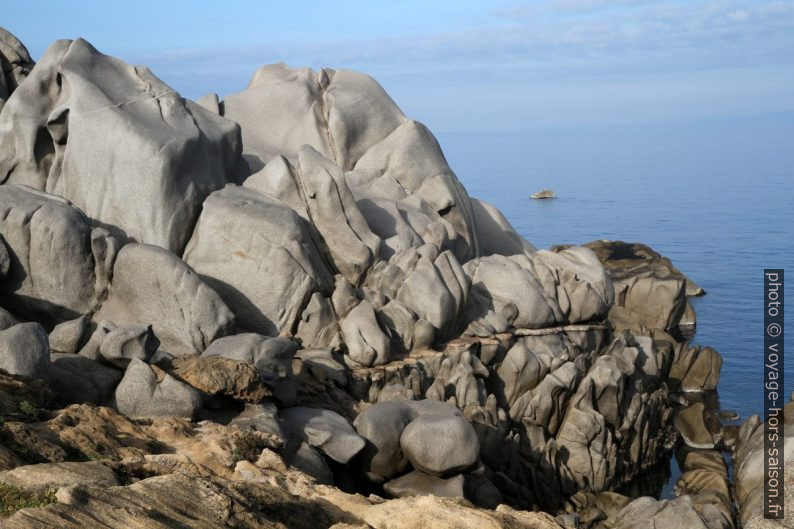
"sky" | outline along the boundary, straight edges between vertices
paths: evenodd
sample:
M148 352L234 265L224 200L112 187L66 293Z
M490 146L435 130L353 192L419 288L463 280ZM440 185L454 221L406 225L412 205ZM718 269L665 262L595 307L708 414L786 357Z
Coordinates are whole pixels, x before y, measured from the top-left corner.
M157 1L60 0L4 0L0 24L22 40L36 59L55 39L83 37L103 52L146 67L186 97L197 98L209 91L224 95L243 90L258 66L281 61L293 66L351 68L372 75L385 87L405 113L439 131L508 131L553 127L659 122L794 111L794 1L671 0L539 0L534 2L457 0L355 1Z

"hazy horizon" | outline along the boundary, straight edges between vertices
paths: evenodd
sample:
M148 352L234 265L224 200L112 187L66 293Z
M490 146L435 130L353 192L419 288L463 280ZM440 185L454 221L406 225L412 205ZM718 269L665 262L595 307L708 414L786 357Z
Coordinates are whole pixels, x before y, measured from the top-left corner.
M75 4L10 0L4 7L3 26L21 39L36 59L55 39L83 37L103 52L146 67L186 97L195 99L210 91L224 96L244 89L257 66L282 61L294 66L352 68L374 76L408 115L439 131L521 130L548 127L586 126L751 116L794 112L794 1L743 2L728 0L682 2L665 0L552 0L518 3L501 0L487 3L441 0L392 3L347 1L328 3L308 1L272 5L252 2L235 2L219 6L205 2L159 4L150 0L127 4L122 12L115 4L92 0ZM29 15L46 11L46 18Z

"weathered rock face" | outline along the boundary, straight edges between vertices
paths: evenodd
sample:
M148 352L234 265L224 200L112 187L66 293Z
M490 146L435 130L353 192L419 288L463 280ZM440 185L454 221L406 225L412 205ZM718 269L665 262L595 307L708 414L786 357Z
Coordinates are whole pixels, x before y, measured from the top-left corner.
M694 327L696 314L686 298L706 294L703 289L673 266L669 259L663 257L644 244L601 240L583 245L594 251L612 279L615 295L615 302L610 311L609 318L616 330L629 329L635 332L641 332L646 329L676 330L680 327Z
M255 73L246 91L224 98L223 111L225 116L240 124L243 129L244 152L256 170L256 161L263 165L270 157L280 154L294 159L303 145L308 145L346 169L351 169L361 155L396 128L405 118L391 99L375 81L367 76L353 71L324 69L316 73L308 68L294 69L280 63L262 67Z
M270 390L273 396L286 406L294 405L296 398L296 389L292 376L292 360L298 348L296 342L283 338L270 338L252 333L243 333L214 340L202 354L203 358L217 356L252 364L259 378Z
M183 99L145 68L132 66L100 53L83 39L72 41L59 41L50 46L29 76L30 82L18 87L5 104L0 121L0 143L7 147L0 154L0 170L4 183L23 184L67 198L100 225L119 235L179 252L184 248L205 196L238 177L240 149L239 126Z
M106 404L113 396L116 387L124 375L124 371L109 366L81 355L65 353L57 353L53 352L50 356L50 365L45 378L56 391L61 399L68 404L85 402L99 405Z
M229 333L233 328L233 314L216 292L205 284L193 269L173 254L156 246L140 244L127 244L119 252L113 270L113 280L107 300L103 302L94 319L98 321L108 320L119 326L151 325L161 349L175 356L197 356L215 339Z
M295 70L282 65L260 68L246 91L223 100L211 94L198 105L182 99L148 72L103 55L82 40L56 42L22 83L29 60L14 39L0 32L1 89L15 83L0 118L0 176L0 367L49 380L61 404L92 402L54 411L43 384L0 372L0 472L16 488L61 487L45 509L19 512L5 521L9 527L127 525L213 527L558 527L551 517L513 510L545 509L559 514L560 523L625 527L652 520L659 526L730 528L730 496L725 468L701 453L686 464L674 502L634 501L612 491L660 463L677 441L670 402L716 387L722 358L713 349L689 347L663 332L695 319L685 297L698 289L649 247L611 242L537 252L495 207L467 196L428 129L405 116L372 78L345 70ZM709 430L713 418L696 404L679 412L676 424L690 446L719 446L722 433ZM243 152L255 173L238 174ZM390 500L340 490L392 495ZM747 427L735 444L747 446Z
M296 212L277 200L245 188L228 187L214 193L204 202L202 212L192 237L185 251L184 260L206 280L222 297L235 314L243 329L269 335L294 332L303 310L314 291L331 291L333 282L326 266L314 243L311 226L301 219Z
M472 323L466 333L484 336L506 331L510 328L542 328L567 323L573 323L602 319L609 309L613 298L611 283L608 277L598 265L594 255L586 248L571 248L558 253L541 251L528 256L523 254L510 257L495 255L479 258L468 263L463 267L471 279L472 289L468 310Z
M197 390L188 385L161 371L157 371L142 361L134 358L129 364L121 381L116 389L114 403L119 412L131 417L179 417L194 418L201 408L202 403L200 395Z
M764 519L764 459L766 455L764 451L765 424L757 416L752 416L741 425L733 451L734 479L735 498L738 512L738 519L742 527L764 529L781 527L778 521ZM782 433L784 437L784 451L781 458L785 479L783 483L784 507L787 520L794 507L794 419L794 401L790 401L782 411L784 425Z
M0 189L0 232L8 258L3 279L0 283L0 302L6 307L12 307L14 313L50 325L72 319L93 309L104 294L110 275L115 254L115 241L101 228L92 229L88 219L78 210L61 198L19 186L3 185Z
M188 357L159 362L157 365L176 378L205 393L213 396L222 395L245 402L258 403L272 394L259 375L253 364L216 356Z
M48 371L50 359L50 353L47 334L39 323L21 323L0 332L0 368L11 374L27 376L37 378L44 378Z
M676 348L675 359L671 368L670 377L672 385L685 392L696 392L716 389L718 384L723 360L720 354L711 347L695 347L683 344Z
M4 29L0 27L0 111L11 94L28 75L34 64L25 46L13 35Z
M364 448L365 441L353 428L346 419L333 411L299 407L283 409L278 415L288 429L309 445L318 449L330 458L339 463L346 464L353 457Z

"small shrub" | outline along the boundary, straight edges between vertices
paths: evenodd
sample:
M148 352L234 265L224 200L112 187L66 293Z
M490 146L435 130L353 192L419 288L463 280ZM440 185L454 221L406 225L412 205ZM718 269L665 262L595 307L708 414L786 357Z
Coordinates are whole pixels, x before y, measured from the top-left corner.
M31 493L15 487L4 484L0 484L0 517L6 517L21 509L32 508L39 508L56 502L55 493L55 489L47 489L46 491L38 493Z

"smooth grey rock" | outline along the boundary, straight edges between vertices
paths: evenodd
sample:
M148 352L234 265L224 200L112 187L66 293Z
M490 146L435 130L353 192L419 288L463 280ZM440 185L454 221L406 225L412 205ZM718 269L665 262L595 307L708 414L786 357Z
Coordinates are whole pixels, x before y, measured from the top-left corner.
M245 330L270 335L293 332L306 305L314 292L328 292L332 291L333 280L312 238L312 227L287 206L275 199L245 188L231 186L214 193L205 201L196 228L184 254L184 260L200 274L222 297L235 314L240 325Z
M347 357L357 365L368 366L385 364L390 360L391 350L391 343L381 326L374 309L367 299L360 300L349 281L341 275L336 275L336 287L332 296L332 302L339 321L340 330L347 352Z
M346 464L354 456L364 448L365 440L357 433L346 419L333 411L301 407L294 407L280 410L278 415L286 429L311 446L316 448L338 463Z
M201 356L220 356L253 364L259 376L271 390L274 396L285 406L295 405L297 389L293 380L292 360L298 349L298 345L292 341L282 337L272 338L252 333L243 333L217 339L208 346Z
M408 460L401 447L401 436L407 425L416 418L420 416L463 417L459 409L447 403L431 400L408 401L404 400L393 400L376 403L370 406L356 417L354 424L356 431L368 441L362 455L365 462L365 470L370 480L380 483L396 475L406 467Z
M584 245L594 251L612 279L616 301L609 313L609 318L616 330L625 329L640 331L644 329L655 329L670 330L683 325L695 325L695 312L687 300L687 296L705 294L702 289L673 266L669 259L663 257L646 245L619 241L599 240Z
M614 295L611 280L592 251L583 247L572 247L558 252L538 251L530 255L516 255L507 257L495 254L470 261L463 266L472 283L469 306L467 312L470 321L486 328L493 327L493 321L503 321L509 326L517 328L536 328L549 327L558 324L586 322L605 318L612 304ZM470 327L469 334L477 334L476 330Z
M341 333L331 299L318 292L314 292L302 313L295 337L305 348L322 347L338 348L342 341Z
M109 294L94 317L95 321L110 321L119 326L151 325L162 349L175 356L197 356L215 339L229 333L233 326L233 315L221 298L214 290L205 284L194 270L173 254L156 246L140 244L127 244L119 251L113 271L113 279Z
M57 41L48 48L28 78L31 82L22 84L8 100L0 117L0 143L9 147L0 152L0 170L4 183L23 184L67 198L100 225L106 227L116 236L156 245L181 254L205 197L228 182L236 181L243 170L239 126L183 98L144 67L136 67L100 53L83 39Z
M526 337L519 341L508 350L503 360L496 370L496 395L503 403L508 408L513 406L520 396L533 389L543 380L551 368L554 359L569 353L570 347L561 335L547 335L549 336Z
M224 97L224 115L241 125L245 153L253 170L257 170L273 156L281 154L295 159L303 145L309 145L344 169L350 169L365 151L393 131L405 118L391 99L375 80L365 75L353 71L325 69L316 72L306 68L291 68L282 63L262 67L257 70L245 91Z
M136 325L132 326L111 328L101 339L99 347L99 354L105 361L122 369L126 368L131 360L136 359L148 362L157 349L159 342L153 333L151 325Z
M325 459L319 451L313 448L303 440L289 462L291 466L313 477L318 483L325 484L333 484L334 480L333 474Z
M640 274L646 272L650 272L654 275L661 277L667 277L684 280L686 284L685 292L687 297L705 295L704 289L690 278L685 275L673 265L669 258L664 257L645 244L637 243L629 243L621 241L597 240L583 245L593 250L604 264L608 272L618 280L622 277Z
M88 328L89 318L86 316L82 316L73 320L63 322L55 326L49 334L49 343L50 349L54 352L74 354L78 352Z
M431 243L441 251L450 250L462 264L479 255L479 240L475 228L474 213L468 195L449 166L434 136L424 125L408 119L381 141L374 145L357 161L353 170L346 173L346 180L361 210L372 230L383 240L381 257L388 258L394 253Z
M298 162L299 183L310 219L321 235L325 252L337 270L353 284L357 285L364 274L380 254L380 238L372 233L345 181L342 171L338 166L309 146L305 146L299 150Z
M218 96L216 93L208 93L200 98L196 101L199 105L211 112L215 114L220 115L220 104Z
M20 323L13 315L4 308L0 307L0 331L5 330L19 323Z
M389 481L384 484L384 489L391 497L398 498L431 495L445 497L464 497L464 477L462 473L446 479L437 476L431 475L416 470Z
M87 402L98 405L104 405L112 398L116 387L124 375L124 371L108 366L84 356L74 354L53 352L50 356L50 365L47 380L56 391L61 399L68 403L80 403Z
M132 359L127 367L124 376L115 391L115 406L119 412L130 417L178 417L193 418L201 408L202 402L199 392L193 388L160 371L160 377L154 369L139 359Z
M474 465L479 458L479 441L471 424L465 418L454 416L424 415L416 418L407 425L400 438L400 447L415 469L438 475L464 470Z
M6 101L13 92L29 74L35 64L30 56L28 51L24 45L13 35L5 29L0 28L0 111Z
M49 366L49 358L50 354L47 335L43 327L37 323L21 323L0 332L0 367L11 374L22 375L37 378L44 378L47 374Z
M332 349L328 348L317 348L313 349L303 349L294 356L302 361L302 369L311 372L318 379L323 382L328 381L333 381L342 386L346 385L348 380L347 371L344 365L334 357Z
M757 415L751 417L741 425L732 454L733 466L733 495L738 513L737 519L741 527L764 529L780 525L776 521L764 519L764 488L766 480L765 460L768 456L764 446L765 433L765 425ZM782 430L783 438L783 450L779 454L783 477L782 488L785 517L784 522L788 520L794 506L794 401L789 401L782 411L784 426Z
M495 254L506 256L523 254L525 255L534 253L538 250L517 232L498 208L484 201L470 197L479 244L480 256L486 256Z
M75 318L92 310L105 293L113 262L115 242L107 237L105 231L97 228L92 229L88 219L77 209L61 198L31 189L3 184L0 188L0 232L9 251L10 263L7 275L0 283L0 303L22 317L52 325Z

